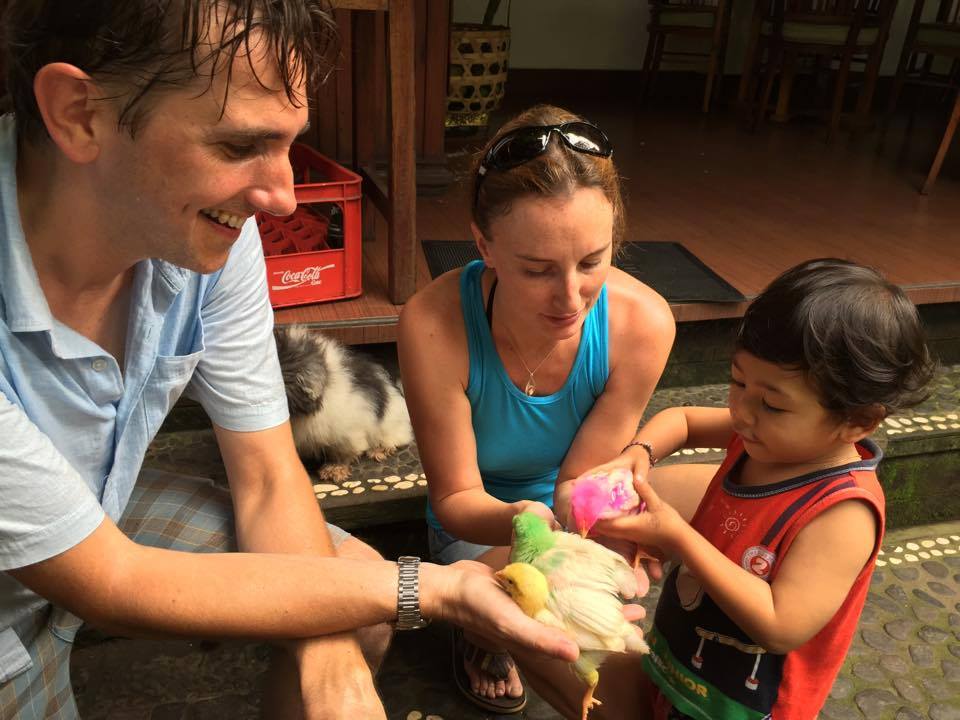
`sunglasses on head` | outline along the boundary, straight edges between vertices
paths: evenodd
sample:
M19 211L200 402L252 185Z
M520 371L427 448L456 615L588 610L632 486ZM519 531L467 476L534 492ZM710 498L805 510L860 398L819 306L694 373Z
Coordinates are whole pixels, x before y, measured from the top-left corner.
M482 180L489 170L505 171L531 161L545 152L549 146L552 135L556 133L564 145L573 151L604 158L610 157L614 149L606 135L597 127L589 123L577 121L554 125L520 127L505 134L488 150L480 164L475 185L474 206L476 205Z

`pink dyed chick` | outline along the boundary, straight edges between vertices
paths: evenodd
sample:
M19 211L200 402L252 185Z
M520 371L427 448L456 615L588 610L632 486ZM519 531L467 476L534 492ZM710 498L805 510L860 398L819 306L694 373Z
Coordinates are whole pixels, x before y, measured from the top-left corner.
M632 473L624 468L616 468L609 473L605 472L592 473L579 478L573 490L571 498L571 510L574 522L581 536L585 538L598 519L606 519L636 512L640 504L640 499L633 487Z

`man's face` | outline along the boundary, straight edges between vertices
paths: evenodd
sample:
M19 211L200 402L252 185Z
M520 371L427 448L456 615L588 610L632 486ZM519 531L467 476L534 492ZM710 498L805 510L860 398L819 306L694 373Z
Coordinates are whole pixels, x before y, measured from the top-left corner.
M99 161L103 204L110 217L104 221L113 245L121 255L158 258L204 274L222 268L244 222L257 211L286 216L295 210L292 172L288 158L289 146L308 124L306 102L295 108L283 91L262 87L281 88L275 68L266 59L254 54L255 75L246 56L234 58L225 110L221 111L227 72L220 72L209 90L203 93L204 83L158 96L134 139L122 129L102 145Z

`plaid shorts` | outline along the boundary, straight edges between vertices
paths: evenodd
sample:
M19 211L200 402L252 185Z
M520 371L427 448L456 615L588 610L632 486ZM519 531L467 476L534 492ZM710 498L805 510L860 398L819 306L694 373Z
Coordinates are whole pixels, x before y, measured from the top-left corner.
M137 543L153 547L193 552L227 552L236 550L233 509L229 493L208 480L155 470L143 470L119 524L120 529ZM12 627L30 656L33 665L0 686L0 720L74 720L79 717L73 695L69 670L72 642L82 624L81 620L67 611L46 605ZM335 547L351 536L344 531L328 523L328 528Z

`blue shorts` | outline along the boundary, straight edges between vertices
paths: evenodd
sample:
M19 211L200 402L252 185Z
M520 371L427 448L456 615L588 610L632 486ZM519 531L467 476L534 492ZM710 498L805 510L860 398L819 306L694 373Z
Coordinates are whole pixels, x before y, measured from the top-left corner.
M208 480L149 469L142 471L118 527L130 538L141 545L191 552L236 552L233 506L229 493ZM46 604L12 627L30 659L30 666L0 686L0 720L75 720L79 717L74 699L69 672L70 657L73 641L83 622L68 611ZM328 523L328 529L334 545L338 546L352 535Z
M471 543L467 541L456 538L445 531L428 525L428 542L431 560L437 564L448 565L461 560L475 560L495 546Z

